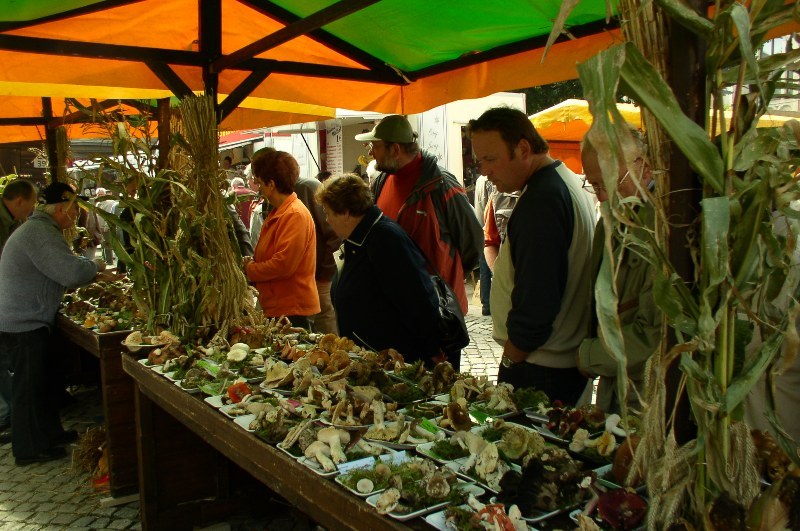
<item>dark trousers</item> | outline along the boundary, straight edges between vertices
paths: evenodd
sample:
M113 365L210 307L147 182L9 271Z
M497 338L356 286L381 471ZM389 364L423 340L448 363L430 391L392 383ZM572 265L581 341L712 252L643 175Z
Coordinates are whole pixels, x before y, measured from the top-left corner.
M507 368L500 365L498 375L498 382L504 382L512 384L515 388L532 387L538 390L545 392L551 401L559 400L566 405L575 405L585 389L588 380L575 368L554 368L523 362Z
M480 299L483 310L490 310L490 296L493 274L489 267L484 255L481 252L479 259L480 287Z
M49 356L48 351L49 331L45 326L36 330L18 333L0 333L0 370L7 370L13 372L12 385L12 448L15 458L28 458L43 452L51 447L56 440L64 431L61 424L54 398L54 389L47 384Z
M10 425L11 418L12 386L12 378L10 373L4 369L0 369L0 427L2 427Z

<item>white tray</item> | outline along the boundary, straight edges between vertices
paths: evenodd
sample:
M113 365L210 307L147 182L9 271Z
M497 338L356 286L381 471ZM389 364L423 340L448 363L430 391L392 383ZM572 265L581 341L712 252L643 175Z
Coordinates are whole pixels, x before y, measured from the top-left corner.
M257 417L253 414L247 414L249 415L244 415L234 418L233 421L242 428L247 431L252 433L256 431L249 428L250 423Z
M160 367L163 365L159 364L149 364L147 358L141 358L143 359L138 359L137 362L148 368L155 370L156 367Z
M204 401L213 407L219 409L224 405L222 401L223 395L216 395L214 396L209 396L204 398Z
M430 526L440 531L452 531L451 527L447 527L445 510L442 510L425 516L424 519ZM528 531L538 531L537 529L527 524ZM461 505L460 508L468 510L471 510L468 505Z
M187 389L181 386L181 380L175 380L170 378L174 385L178 386L181 389L185 392L189 393L190 394L198 394L201 392L199 388L195 388Z
M449 502L445 501L408 514L400 514L392 512L388 512L388 516L400 521L407 521L417 517L423 516L447 506ZM467 493L471 493L476 497L483 495L486 491L478 485L465 483L459 480L459 482ZM374 494L366 499L367 504L373 507L375 507L380 494Z

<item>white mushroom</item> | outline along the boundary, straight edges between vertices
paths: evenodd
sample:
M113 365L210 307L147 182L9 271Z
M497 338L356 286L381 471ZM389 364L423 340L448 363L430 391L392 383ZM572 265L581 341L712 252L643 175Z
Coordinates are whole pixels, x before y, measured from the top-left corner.
M475 472L481 479L488 479L489 475L497 468L499 456L497 446L492 443L487 443L478 456L475 466Z
M226 357L228 361L233 362L240 362L246 359L247 355L248 355L247 351L240 349L231 349L228 353Z
M386 410L386 406L382 400L373 400L369 408L373 411L373 416L374 418L373 423L378 431L384 429L384 418Z
M249 345L245 343L236 343L230 347L230 350L234 350L237 349L244 350L247 354L251 350Z
M319 431L316 439L330 445L331 450L330 452L332 459L335 463L344 463L347 459L341 446L350 442L350 437L349 433L343 430L339 430L333 427L328 427Z
M376 502L376 509L379 514L387 514L397 507L400 499L400 491L395 488L388 488L380 495Z
M626 435L626 431L618 426L621 421L621 417L617 414L610 414L606 420L605 425L605 429L606 431L618 436L625 437Z
M374 489L374 484L369 478L363 478L358 481L356 485L356 489L359 493L364 494L371 493Z
M315 441L307 447L304 453L305 457L310 459L313 458L321 465L326 472L331 472L335 470L335 465L328 456L330 455L330 447L322 441Z
M569 449L575 452L582 452L588 445L589 438L589 434L586 429L580 428L573 434L572 440L569 444Z

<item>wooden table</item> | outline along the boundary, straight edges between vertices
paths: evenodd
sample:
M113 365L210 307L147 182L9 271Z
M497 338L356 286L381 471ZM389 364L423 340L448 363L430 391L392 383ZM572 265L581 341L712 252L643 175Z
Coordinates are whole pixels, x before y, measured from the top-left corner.
M81 326L59 313L56 318L55 336L57 341L63 340L86 351L99 359L104 420L106 428L106 442L108 450L108 458L110 493L114 497L135 493L138 485L136 438L134 411L134 385L129 375L122 369L122 357L129 357L120 343L131 331L123 331L100 334Z
M404 524L380 515L362 500L349 493L329 479L322 478L306 467L237 425L201 400L199 395L191 395L128 356L123 358L123 368L135 381L136 422L139 448L140 505L143 529L190 529L194 526L225 518L246 504L236 491L244 472L287 500L327 529L409 529ZM418 519L411 527L428 527Z

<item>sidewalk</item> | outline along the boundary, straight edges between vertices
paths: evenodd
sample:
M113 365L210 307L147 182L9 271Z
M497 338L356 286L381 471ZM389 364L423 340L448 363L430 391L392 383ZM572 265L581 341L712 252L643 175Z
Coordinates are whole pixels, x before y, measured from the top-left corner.
M88 474L71 470L71 461L66 459L22 467L15 466L10 444L0 446L0 531L14 531L114 529L141 529L138 502L109 507L100 504L108 495L92 490ZM492 379L496 379L501 349L491 338L491 317L482 316L480 306L471 305L465 318L471 341L463 354L461 370L476 375L487 375ZM275 511L277 505L270 503L271 514L243 515L212 529L295 531L312 530L314 526L289 509ZM61 413L65 429L76 429L80 434L101 422L101 396L98 388L83 388L74 396L77 401ZM467 285L469 300L473 287Z

